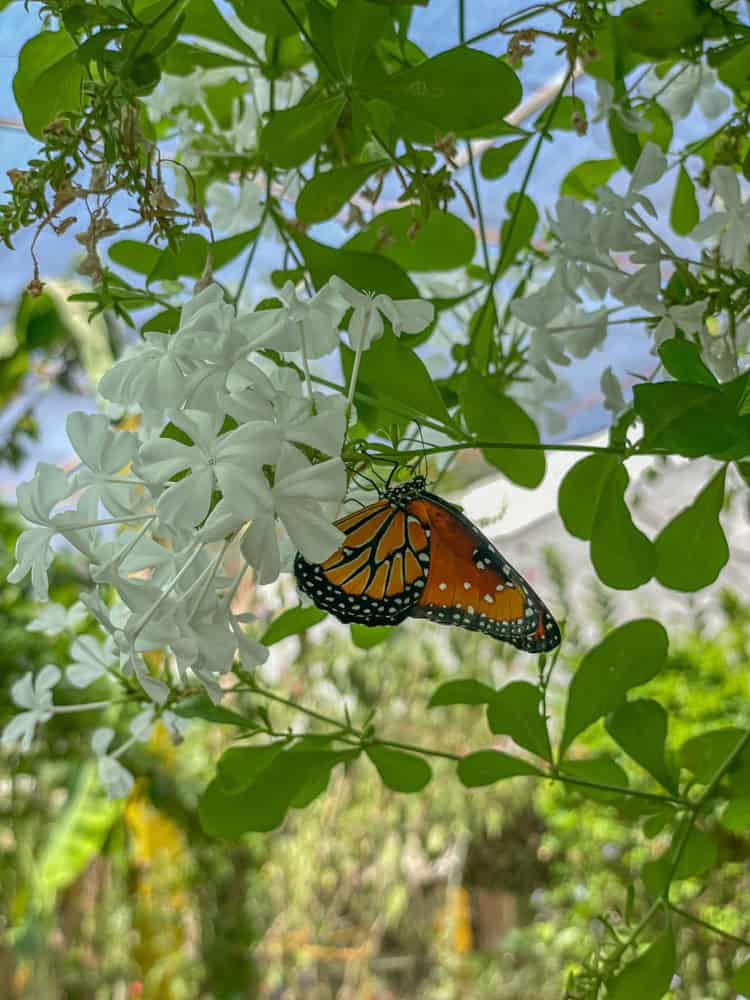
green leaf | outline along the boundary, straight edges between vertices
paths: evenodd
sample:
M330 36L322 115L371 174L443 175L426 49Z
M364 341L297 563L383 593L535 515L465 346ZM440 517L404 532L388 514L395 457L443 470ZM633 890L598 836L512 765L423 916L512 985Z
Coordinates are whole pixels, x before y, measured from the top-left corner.
M750 45L750 40L746 36L733 44L719 47L708 52L708 61L710 66L716 67L720 81L741 96L750 90L750 60L748 56L748 49Z
M574 197L580 200L594 199L596 188L606 185L614 173L622 166L617 158L583 161L571 170L565 177L562 182L560 191L561 195Z
M413 207L407 207L380 213L344 245L344 250L365 253L378 253L394 261L407 271L430 271L449 270L463 266L471 262L476 248L476 239L472 230L463 220L447 212L433 210L426 220L422 220Z
M233 0L232 5L243 23L252 29L267 35L278 36L284 36L297 33L299 29L282 0ZM305 9L303 3L298 0L291 0L289 5L303 22Z
M495 389L491 380L470 370L462 376L459 389L464 417L471 433L481 440L501 440L538 445L540 441L537 426L522 407L509 397ZM501 471L512 481L529 488L537 487L545 476L546 464L543 450L517 450L505 449L481 449L486 460Z
M608 114L608 127L613 148L622 164L628 171L632 172L641 154L641 147L637 135L625 129L621 119L617 112L613 110Z
M541 693L535 685L525 681L513 681L494 694L487 707L487 717L490 730L495 734L510 735L516 744L549 761L552 755L546 721L541 713Z
M517 758L503 752L494 750L482 750L470 754L464 757L458 762L457 769L459 779L466 787L476 787L493 784L498 781L517 776L542 776L543 772L523 759Z
M574 113L585 117L585 106L581 98L566 95L559 100L548 125L549 129L556 130L573 131L574 127L571 120Z
M631 961L618 973L609 980L607 986L607 1000L660 1000L668 992L676 965L676 955L674 937L669 927L644 951Z
M528 143L529 137L528 136L505 143L499 147L491 147L483 153L480 163L480 173L487 180L497 179L505 174L513 162L523 151Z
M265 766L260 766L249 784L236 791L229 791L218 777L209 784L198 801L198 811L201 824L207 834L224 839L235 839L248 831L267 832L279 826L298 797L323 773L328 773L335 764L351 758L356 752L337 752L326 750L297 750L293 749L273 754L273 759ZM239 767L235 775L240 779Z
M655 576L662 585L678 591L693 592L709 585L715 581L729 558L729 549L719 517L723 505L726 470L726 465L708 483L690 506L681 511L670 523L665 526L655 540L656 563Z
M563 736L560 751L561 758L574 739L596 720L613 711L624 701L628 690L646 683L662 669L666 661L668 642L666 631L659 622L646 618L629 622L613 630L596 646L587 653L569 685Z
M261 151L270 158L277 167L286 168L299 166L319 151L335 127L346 104L345 95L338 94L326 99L306 102L285 110L275 112L261 133L260 144Z
M472 367L482 374L487 374L491 364L496 358L497 352L496 330L498 326L498 321L494 293L489 298L477 308L473 314L469 323L469 355L473 363Z
M249 787L288 745L289 740L281 739L266 745L241 747L233 747L225 751L218 761L216 779L225 793L238 793Z
M622 42L626 47L658 59L678 55L683 47L697 42L708 28L714 13L700 0L647 0L625 11L618 20Z
M300 607L290 608L281 614L272 622L263 635L260 640L264 644L269 646L289 636L298 634L319 623L326 617L326 612L314 607Z
M734 973L731 980L731 988L741 994L750 994L750 959L738 967Z
M645 108L639 108L638 113L650 124L650 128L637 134L641 150L649 142L656 144L664 153L668 152L673 136L673 126L671 118L664 108L653 99Z
M700 348L690 341L678 338L672 338L662 342L658 349L659 356L666 370L676 379L680 381L717 387L718 383L715 377L702 360Z
M680 749L680 765L690 771L701 784L708 785L747 734L744 730L734 727L727 727L701 734L686 741ZM741 762L735 762L735 768L750 757L750 749L745 748Z
M699 222L699 211L693 182L685 167L681 164L673 198L670 219L671 226L675 233L684 236L691 232Z
M76 110L80 107L80 91L84 75L83 65L78 61L76 43L66 31L51 32L44 31L25 42L18 55L18 68L13 80L13 92L23 117L24 124L28 132L37 139L42 139L44 129L61 111Z
M609 734L628 755L654 777L663 786L673 792L677 791L676 777L670 771L666 762L665 751L668 723L667 713L661 704L651 699L637 699L623 703L606 721L605 725Z
M315 286L319 289L335 273L355 288L388 295L395 299L417 297L419 293L415 285L401 267L394 261L380 254L356 252L328 247L296 232L293 237L311 273Z
M393 632L394 628L386 626L377 626L371 627L354 623L350 625L351 637L353 644L359 648L367 650L387 640Z
M112 244L108 248L108 255L113 262L145 276L150 273L158 262L163 252L156 247L139 241L125 239Z
M688 836L685 846L680 855L679 861L672 877L672 881L695 877L705 873L715 866L718 858L718 850L716 842L709 834L694 826ZM641 875L647 890L652 897L657 897L666 889L674 863L676 847L680 837L679 830L685 827L678 827L669 849L660 857L643 865Z
M459 704L470 705L487 704L495 695L495 690L487 685L473 679L460 679L444 682L433 693L428 704L428 708Z
M335 168L326 172L317 174L307 182L297 198L296 211L298 219L309 224L321 222L335 215L353 196L373 173L388 166L388 161L376 160L367 163Z
M432 771L428 763L420 757L413 754L380 745L374 744L366 748L367 755L375 766L384 784L392 790L404 793L411 793L418 792L428 784L432 776Z
M333 15L333 39L339 66L345 78L357 77L359 67L372 52L377 41L390 19L386 9L366 0L347 0L336 5Z
M449 50L399 73L381 80L367 82L368 96L382 98L399 110L431 124L444 134L450 132L460 133L497 122L519 103L522 93L520 82L514 72L500 59L474 49L462 47Z
M741 833L750 830L750 795L731 800L723 811L720 820L722 826L734 833Z
M358 386L371 392L377 399L379 408L388 413L389 402L405 405L417 419L421 416L429 416L448 426L453 423L442 398L421 358L389 330L362 355ZM397 419L403 419L403 409L398 408L393 411Z
M558 509L564 524L569 533L583 540L590 540L593 534L600 497L605 484L618 462L617 456L613 454L592 454L580 460L568 470L561 483L558 494Z
M34 903L45 910L51 907L58 892L73 883L100 851L110 830L122 812L124 800L109 800L99 780L95 763L87 762L78 771L67 801L49 828L48 837L36 859L35 869L37 898Z
M716 387L679 382L641 383L634 386L634 407L644 425L643 449L660 448L688 457L711 455L721 457L732 449L740 448L743 456L750 441L750 421L748 417L738 416L736 395L745 388L745 377L741 376L732 382Z
M629 783L626 772L614 759L606 755L601 755L596 757L587 759L566 761L562 768L563 773L577 779L597 784L609 785L627 789ZM622 799L621 795L608 789L592 788L581 785L570 784L569 789L576 792L593 801L607 803L616 802Z
M219 724L239 726L245 728L252 724L252 719L243 716L220 705L216 705L204 694L196 694L183 699L171 706L171 710L180 717L189 719L197 718Z
M538 212L532 200L525 194L512 193L507 199L506 206L508 217L501 227L500 244L501 258L503 262L502 271L506 270L514 261L518 253L529 245L538 222ZM520 197L520 208L516 214L515 209Z
M626 467L617 461L602 485L597 501L596 511L591 538L591 560L601 581L611 587L624 590L635 589L651 579L655 564L655 556L653 544L634 524L625 499L629 478Z

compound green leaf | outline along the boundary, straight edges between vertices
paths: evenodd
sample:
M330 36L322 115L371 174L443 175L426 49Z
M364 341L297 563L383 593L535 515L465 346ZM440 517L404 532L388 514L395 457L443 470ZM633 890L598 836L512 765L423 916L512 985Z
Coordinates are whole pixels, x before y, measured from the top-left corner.
M541 713L541 695L537 686L525 681L513 681L494 694L488 705L487 714L489 728L494 734L510 735L516 744L549 761L552 755L546 721Z
M543 772L525 760L513 756L496 750L483 750L465 756L458 762L457 769L459 779L466 787L478 787L493 784L501 780L517 776L542 776Z
M31 135L38 139L42 138L44 129L61 111L78 109L80 105L80 90L84 75L83 67L78 60L76 44L66 31L44 31L30 39L22 47L18 57L18 68L13 80L13 93L22 114L25 127Z
M495 389L491 380L470 370L463 375L459 389L464 417L470 431L480 440L506 440L510 442L533 445L539 445L539 436L537 426L517 402ZM512 481L529 488L537 487L544 478L546 467L545 457L542 449L515 450L507 448L485 448L481 450L485 459L501 471Z
M269 157L276 166L283 168L299 166L316 153L324 143L335 127L346 103L346 98L340 94L321 100L309 101L275 113L262 131L260 142L261 151Z
M660 533L655 540L656 566L655 575L661 584L674 590L692 592L703 588L714 582L729 558L729 549L719 517L723 504L726 469L725 465L698 495L692 504L679 513Z
M677 791L677 780L667 766L665 752L668 723L667 713L661 704L651 699L637 699L623 703L606 721L605 725L609 734L627 754L666 788L673 792Z
M660 623L652 619L639 619L627 623L612 631L596 646L587 653L569 685L563 734L560 751L562 757L574 739L594 722L615 709L624 701L628 690L646 683L660 671L666 662L668 643L666 631Z
M366 750L367 755L375 766L384 784L392 790L404 793L414 793L419 791L428 784L432 776L432 771L428 763L420 757L413 754L380 745L369 745Z

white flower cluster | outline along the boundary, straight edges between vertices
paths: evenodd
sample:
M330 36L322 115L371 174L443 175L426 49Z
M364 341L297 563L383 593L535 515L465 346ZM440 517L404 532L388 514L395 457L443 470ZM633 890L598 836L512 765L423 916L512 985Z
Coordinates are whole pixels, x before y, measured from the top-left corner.
M549 258L550 273L530 294L511 303L511 311L529 330L529 362L550 380L556 378L549 364L568 365L573 357L584 357L604 342L615 313L625 313L617 322L647 322L656 348L679 328L689 335L699 335L711 363L712 336L707 331L708 298L698 298L686 304L668 305L663 288L679 262L698 275L703 262L685 258L673 250L656 226L657 211L643 190L657 183L667 171L667 159L654 143L646 143L624 194L617 194L608 187L597 188L597 202L591 209L574 197L563 196L557 201L556 216L551 223L556 244ZM750 244L750 201L743 201L738 178L731 168L717 165L711 173L712 187L722 206L697 225L689 236L696 241L715 240L721 267L746 269ZM609 368L604 374L602 385L608 408L616 411L625 405L616 378ZM742 340L750 335L747 322L734 332Z
M249 568L261 584L273 582L298 549L311 562L323 561L344 538L333 525L347 490L347 473L341 457L361 355L383 332L385 316L396 334L421 331L434 317L431 303L365 295L335 277L312 298L300 299L290 282L280 293L281 307L237 315L218 285L211 284L183 306L176 334L149 333L101 378L99 393L126 414L133 429L115 429L104 414L72 413L66 429L81 463L69 474L51 464L40 464L33 479L18 488L18 508L31 526L19 537L11 583L30 575L36 599L46 601L53 539L60 534L89 563L94 589L80 598L105 631L105 641L81 635L73 641L65 679L77 689L105 679L143 692L151 703L128 743L146 736L157 717L174 729L177 723L165 707L170 693L193 677L215 702L222 696L219 681L238 658L247 670L264 661L268 650L244 632L253 615L232 611L233 597ZM2 742L29 748L35 727L59 711L84 710L93 703L55 708L51 693L62 676L57 666L48 666L35 678L28 674L13 686L12 700L25 711L6 726ZM346 313L356 362L347 394L314 392L308 364L339 346L339 326ZM119 760L126 744L110 752L113 733L98 731L94 742L101 776L111 791L120 795L128 783ZM81 622L81 606L45 610L34 627L50 635L73 629ZM158 674L145 662L144 653L163 653Z

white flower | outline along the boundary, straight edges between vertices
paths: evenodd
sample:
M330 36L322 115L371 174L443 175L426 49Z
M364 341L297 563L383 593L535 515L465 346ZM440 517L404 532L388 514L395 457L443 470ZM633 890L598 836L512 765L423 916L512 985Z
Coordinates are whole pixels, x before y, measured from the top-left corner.
M713 69L702 64L684 64L675 71L669 70L670 74L674 73L674 81L664 90L664 81L652 72L646 79L647 89L653 92L660 91L659 101L671 118L677 120L687 117L696 101L704 116L709 119L717 118L730 107L730 96L719 87L717 75Z
M284 302L284 307L273 311L276 317L274 331L280 334L285 342L290 345L289 350L301 349L303 337L305 352L309 358L317 358L327 355L337 347L339 342L338 325L346 309L330 281L316 295L309 299L300 299L291 281L287 281L278 294L280 299Z
M365 350L384 333L383 316L390 322L394 333L398 337L402 332L415 333L426 328L434 319L434 306L430 303L420 299L395 300L383 294L373 295L357 291L341 278L335 276L330 279L329 284L353 309L348 328L348 334L351 345L355 350Z
M104 644L91 635L81 635L73 642L70 650L72 661L66 668L66 680L76 688L83 688L103 677L107 676L109 668L113 666L115 661L112 640L108 639Z
M615 415L622 412L626 409L626 405L619 380L613 373L611 366L608 366L603 372L601 376L600 385L604 399L604 407Z
M54 602L47 603L40 608L36 617L27 625L28 631L40 632L47 636L53 637L66 632L74 632L87 618L88 612L81 601L77 601L68 608Z
M222 414L208 414L197 411L178 411L172 414L172 422L190 437L194 444L188 445L170 438L160 438L146 443L140 450L137 466L138 472L151 482L165 483L179 473L189 469L190 475L168 486L157 501L157 514L167 523L191 527L199 525L208 513L213 493L218 485L225 497L229 493L250 498L266 487L262 466L274 463L279 450L280 434L271 424L261 421L245 424L223 435L218 434L224 419ZM246 511L246 519L253 512L250 506Z
M346 472L343 464L338 457L313 466L294 446L284 444L281 450L273 487L266 488L265 495L255 498L258 511L242 540L242 552L249 563L256 569L260 583L270 583L279 575L281 558L274 515L279 518L297 549L311 562L322 562L341 544L344 535L332 525L333 518L326 514L323 504L340 505L346 489Z
M203 85L205 78L205 70L197 67L192 73L185 76L178 76L167 74L162 74L157 89L151 94L144 98L150 120L157 121L179 105L191 106L200 103L203 98Z
M21 752L27 752L31 745L36 726L49 720L54 713L52 690L61 678L60 670L54 665L45 665L35 676L32 672L26 674L12 685L10 693L13 703L26 710L15 716L4 728L0 741L3 746L10 747L21 740Z
M143 343L128 351L100 380L98 390L103 397L126 407L137 406L142 409L162 410L169 407L178 407L184 402L188 389L188 379L180 367L174 355L176 341L174 337L163 333L149 332L144 335Z
M107 753L114 737L114 731L108 727L100 727L94 731L91 742L93 750L97 758L97 767L100 780L109 798L121 798L127 796L134 784L134 779L132 775L114 756Z
M744 267L750 243L750 199L743 202L738 179L733 169L724 165L715 167L711 173L712 184L723 205L723 211L713 213L697 225L689 235L699 241L720 236L720 250L723 260L737 268Z
M689 305L677 305L666 308L661 302L651 311L662 317L653 332L654 343L657 348L662 342L675 336L677 328L681 329L687 334L697 334L702 333L704 326L704 314L708 300L701 300Z
M210 184L206 190L206 201L213 224L217 230L229 236L247 231L257 224L262 214L261 204L262 198L261 188L252 180L242 179L237 192L237 186L218 181Z
M39 463L33 479L20 484L17 489L17 501L19 510L24 518L37 526L22 532L17 541L15 552L16 564L6 578L12 583L21 582L30 571L34 595L37 600L44 601L48 596L48 569L53 557L49 544L56 531L51 511L61 501L69 496L75 487L61 469L47 463Z

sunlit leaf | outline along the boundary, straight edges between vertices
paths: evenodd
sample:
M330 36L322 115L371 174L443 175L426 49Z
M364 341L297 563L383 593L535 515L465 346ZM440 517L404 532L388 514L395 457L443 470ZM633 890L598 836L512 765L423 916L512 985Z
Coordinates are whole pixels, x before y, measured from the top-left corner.
M38 139L43 138L43 129L63 110L77 110L80 106L80 95L84 72L83 66L78 60L76 43L66 31L44 31L29 39L22 47L18 56L18 68L13 80L13 93L22 114L25 127L31 135Z
M609 980L607 986L607 1000L660 1000L668 992L676 964L676 955L674 937L669 927L644 951L625 965L623 969Z
M432 211L426 220L421 219L412 207L383 212L377 215L343 246L345 250L366 253L378 253L394 261L407 271L434 271L454 269L470 263L474 255L476 244L476 239L472 230L463 220L447 212Z
M393 633L394 629L387 626L377 626L371 627L354 623L350 627L351 636L353 644L359 648L364 649L369 649L384 642Z
M609 159L583 161L570 170L563 179L560 190L561 195L572 196L580 200L595 199L595 189L606 185L612 176L620 167L620 161L614 157Z
M346 103L346 98L340 94L320 100L309 101L275 113L261 133L260 148L278 167L291 168L303 163L317 152L333 130Z

